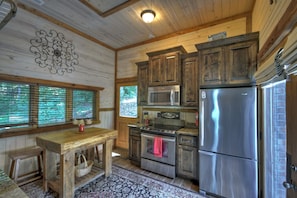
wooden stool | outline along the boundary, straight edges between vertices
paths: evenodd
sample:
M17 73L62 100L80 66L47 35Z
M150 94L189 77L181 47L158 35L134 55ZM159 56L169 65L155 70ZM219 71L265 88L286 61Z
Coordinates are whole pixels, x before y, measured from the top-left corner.
M11 154L8 156L10 157L12 161L10 169L9 177L14 180L14 182L18 184L20 186L39 179L42 178L42 166L43 168L42 161L42 152L43 152L42 148L38 147L34 147L34 148L22 150ZM30 158L33 157L37 157L38 163L38 170L33 171L28 173L21 176L18 175L19 168L20 164L20 161L24 159Z

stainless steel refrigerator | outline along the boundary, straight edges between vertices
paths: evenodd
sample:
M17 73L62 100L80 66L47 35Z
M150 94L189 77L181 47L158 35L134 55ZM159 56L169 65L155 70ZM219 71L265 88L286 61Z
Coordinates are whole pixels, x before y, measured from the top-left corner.
M257 124L257 92L255 87L241 87L239 88L201 89L200 94L199 109L200 113L199 142L199 186L200 192L228 198L254 198L258 197L258 180Z

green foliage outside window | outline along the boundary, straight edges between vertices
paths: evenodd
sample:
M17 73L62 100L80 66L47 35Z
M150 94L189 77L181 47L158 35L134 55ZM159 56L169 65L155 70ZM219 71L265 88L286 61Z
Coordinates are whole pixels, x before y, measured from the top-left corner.
M93 91L79 90L73 90L73 117L74 119L89 118L93 118L93 109L94 109L93 105L95 104L94 99L95 96Z
M137 86L124 86L120 87L120 116L123 117L127 117L136 118L137 116Z
M30 86L27 84L18 83L4 82L0 82L0 110L1 108L0 115L0 126L8 126L26 124L29 122L29 110L30 102L29 104L30 92Z
M48 86L45 85L31 84L19 82L0 81L0 130L19 128L33 127L37 125L37 127L43 127L63 124L72 123L72 119L85 119L87 118L96 119L96 115L95 111L96 103L95 99L97 91L89 90L84 90L68 88Z
M44 86L40 86L39 89L39 101L38 124L41 125L49 124L64 123L66 119L66 90L65 88L61 88Z

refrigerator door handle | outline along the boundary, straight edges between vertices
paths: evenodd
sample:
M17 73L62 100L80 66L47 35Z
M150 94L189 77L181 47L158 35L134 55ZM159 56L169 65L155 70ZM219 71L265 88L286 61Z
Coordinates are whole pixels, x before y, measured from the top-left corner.
M201 104L201 120L200 127L201 125L200 129L201 127L200 135L201 133L200 140L201 138L200 145L203 146L204 146L204 102L202 99Z

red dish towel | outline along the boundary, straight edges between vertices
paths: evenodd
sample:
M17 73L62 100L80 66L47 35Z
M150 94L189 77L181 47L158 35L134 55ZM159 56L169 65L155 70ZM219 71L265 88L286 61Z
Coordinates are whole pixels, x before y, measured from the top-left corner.
M154 156L158 157L162 157L162 137L154 137Z

